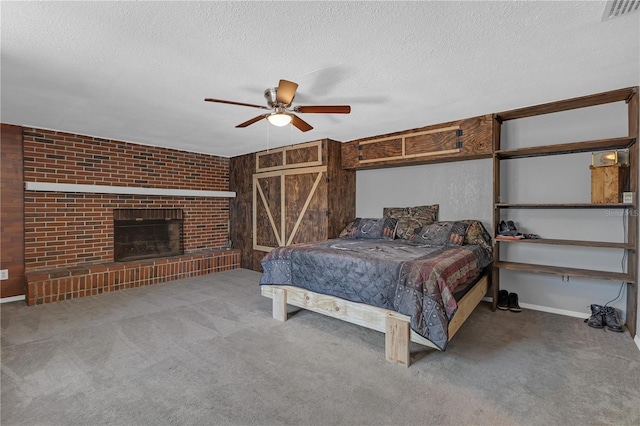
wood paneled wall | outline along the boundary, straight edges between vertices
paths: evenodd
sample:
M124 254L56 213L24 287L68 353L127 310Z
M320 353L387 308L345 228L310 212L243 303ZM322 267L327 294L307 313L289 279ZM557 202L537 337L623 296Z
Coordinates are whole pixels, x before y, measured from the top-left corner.
M0 282L0 297L11 297L25 294L26 283L25 276L24 251L24 200L23 167L23 151L22 128L18 126L2 124L0 142L0 221L1 233L0 246L0 269L8 269L9 279Z
M317 161L326 166L326 179L318 187L314 201L304 213L304 218L296 232L293 243L322 240L329 238L336 238L347 223L355 217L355 171L342 169L342 143L326 139L322 143L322 158ZM234 248L241 250L241 267L261 272L261 260L266 255L266 251L254 250L253 231L253 176L256 171L256 152L231 158L229 165L230 170L229 191L236 191L236 196L230 203L230 238ZM272 155L261 153L261 169L271 170L276 169L290 171L296 168L295 164L307 164L311 158L318 158L317 143L292 145L294 149L287 151L286 165L282 160L282 149L278 150ZM287 194L287 205L291 208L285 210L292 216L286 220L287 236L297 218L313 184L313 179L290 184L291 191ZM275 214L280 215L280 201L271 209ZM303 155L306 145L314 144L308 155ZM280 187L274 188L279 201ZM314 168L298 167L300 171ZM280 224L280 217L276 216L276 222ZM276 176L275 181L280 183L280 177ZM266 230L271 231L270 226L265 226ZM290 180L296 180L292 173ZM278 246L275 242L271 247Z
M230 220L229 235L233 248L241 250L241 267L247 269L261 271L260 261L265 253L261 252L254 252L253 247L252 220L253 204L252 205L253 187L253 175L256 169L256 153L247 154L230 158L229 167L229 191L236 191L236 197L231 199L229 215Z

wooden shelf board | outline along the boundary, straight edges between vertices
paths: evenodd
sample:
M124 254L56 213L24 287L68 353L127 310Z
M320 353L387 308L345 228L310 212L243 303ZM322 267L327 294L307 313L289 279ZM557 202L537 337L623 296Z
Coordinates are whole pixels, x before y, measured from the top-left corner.
M631 137L616 138L597 140L550 145L522 148L511 150L504 150L496 151L495 156L500 159L506 159L521 158L565 154L627 148L635 143L635 138Z
M559 112L588 107L627 100L631 98L636 91L636 87L628 87L630 88L621 89L603 93L580 97L533 106L516 109L495 114L497 120L504 121L546 114Z
M558 245L575 246L597 248L633 249L636 247L629 243L620 243L597 241L574 240L560 239L550 239L542 238L540 239L532 239L510 240L504 240L496 239L497 242L518 243L530 243L539 244Z
M616 272L582 269L533 264L516 262L502 261L497 261L493 263L495 267L510 270L527 272L542 273L573 277L589 278L613 281L629 282L636 283L635 278L629 274Z
M625 209L634 208L636 204L618 203L597 204L593 203L498 203L494 205L496 209L505 208L514 208L547 209L568 209L572 208L583 209L601 209L605 208L612 209Z

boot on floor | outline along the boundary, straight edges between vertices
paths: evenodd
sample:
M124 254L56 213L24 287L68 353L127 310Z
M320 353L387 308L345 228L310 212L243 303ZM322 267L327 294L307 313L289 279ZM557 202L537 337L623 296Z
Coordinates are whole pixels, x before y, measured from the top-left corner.
M498 294L498 296L497 309L504 310L508 310L509 308L509 297L508 299L509 294L507 290L500 290Z
M623 328L618 317L616 309L612 307L606 306L602 308L602 315L604 324L609 331L619 332L623 332Z
M605 324L604 322L603 311L602 312L603 307L601 305L594 304L590 305L592 315L585 321L587 325L591 327L600 329L604 328Z

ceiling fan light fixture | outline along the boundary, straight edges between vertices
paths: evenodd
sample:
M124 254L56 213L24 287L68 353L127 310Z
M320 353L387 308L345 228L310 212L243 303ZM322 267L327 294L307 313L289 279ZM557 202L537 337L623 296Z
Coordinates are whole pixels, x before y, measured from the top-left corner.
M290 115L286 113L278 112L274 112L267 117L267 120L272 124L276 126L281 127L285 126L291 123L292 119L291 115Z

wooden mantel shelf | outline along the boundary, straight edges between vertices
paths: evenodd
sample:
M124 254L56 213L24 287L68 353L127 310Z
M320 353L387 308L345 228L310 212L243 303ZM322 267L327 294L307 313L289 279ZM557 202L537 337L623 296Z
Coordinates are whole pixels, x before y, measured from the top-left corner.
M232 191L191 190L187 189L169 188L157 188L122 186L95 185L83 184L67 184L51 182L25 182L25 191L38 191L68 193L95 193L116 194L139 195L174 196L234 198L237 194Z

